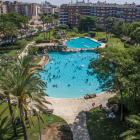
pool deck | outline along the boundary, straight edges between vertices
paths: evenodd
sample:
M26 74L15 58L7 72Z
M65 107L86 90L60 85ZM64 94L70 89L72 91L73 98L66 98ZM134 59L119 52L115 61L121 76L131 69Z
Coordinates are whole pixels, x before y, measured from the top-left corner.
M88 111L92 109L93 108L92 103L96 103L95 104L94 108L95 107L99 106L99 104L102 104L103 108L104 106L105 108L109 98L114 96L115 94L116 93L111 93L106 91L106 92L103 93L98 95L97 96L96 98L88 99L87 100L83 98L63 98L56 98L46 97L46 100L52 103L52 105L47 105L49 109L54 109L53 115L54 114L61 117L62 118L68 123L71 128L73 135L73 140L90 140L89 135L87 128L86 119L86 115L85 111Z
M87 128L86 119L86 111L88 111L92 109L93 108L92 103L95 103L95 107L99 106L99 104L102 104L103 108L104 106L105 108L109 98L114 96L117 93L111 93L106 91L101 94L97 95L97 97L96 98L88 99L87 100L83 98L57 98L45 97L47 101L51 102L53 104L51 105L47 104L47 107L50 109L54 109L53 115L54 114L64 119L69 125L72 131L73 135L73 140L90 140L89 135ZM70 49L68 48L65 52L79 51L82 49L81 48L76 48ZM89 37L86 37L101 44L100 48L101 47L102 48L106 47L104 43L101 43L94 39ZM40 63L43 67L44 66L44 62L43 57ZM96 48L91 48L93 49L83 49L81 50L93 50ZM69 40L64 40L63 44L64 43L67 43L65 42ZM49 62L47 61L46 61L45 65Z

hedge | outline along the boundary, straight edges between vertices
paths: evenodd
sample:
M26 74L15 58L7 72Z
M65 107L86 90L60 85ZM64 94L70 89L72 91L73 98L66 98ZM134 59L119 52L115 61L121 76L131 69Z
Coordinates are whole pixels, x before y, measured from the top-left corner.
M125 38L121 38L121 41L124 42L127 40Z
M108 104L110 105L111 104L115 104L119 103L120 99L119 97L115 95L115 96L108 99Z
M35 41L37 42L35 43L50 43L50 41L48 40L39 39Z
M21 47L19 46L14 46L14 49L21 49ZM13 50L12 45L11 47L7 47L7 50ZM6 47L0 47L0 50L6 50Z
M96 33L92 31L90 31L89 34L91 34L91 37L95 37L96 35Z

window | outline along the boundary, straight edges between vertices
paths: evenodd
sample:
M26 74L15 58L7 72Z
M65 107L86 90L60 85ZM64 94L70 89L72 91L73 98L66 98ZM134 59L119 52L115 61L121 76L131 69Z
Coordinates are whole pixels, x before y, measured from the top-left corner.
M76 9L76 11L80 11L78 10Z
M131 19L126 19L126 21L131 21Z

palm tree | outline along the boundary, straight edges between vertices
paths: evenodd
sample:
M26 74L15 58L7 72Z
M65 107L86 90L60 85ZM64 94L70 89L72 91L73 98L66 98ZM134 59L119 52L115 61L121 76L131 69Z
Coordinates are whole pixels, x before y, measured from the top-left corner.
M116 18L113 17L113 19L112 17L110 23L111 21L111 29L112 31L111 32L113 33L113 26L116 22ZM110 37L111 39L111 35L110 33Z
M97 22L100 22L101 20L101 18L99 16L97 19ZM97 37L98 35L98 26L97 28Z
M2 36L3 40L4 38L6 49L6 53L7 51L7 45L6 41L8 38L8 29L7 22L0 22L0 32Z
M23 17L23 21L25 32L27 38L27 32L29 28L28 24L27 26L28 20L29 20L27 16L25 16Z
M42 14L41 19L43 23L43 28L44 40L45 38L44 28L45 20L45 16L43 15Z
M107 32L106 30L106 37L108 42L109 33L109 29L108 29L111 22L111 18L110 17L106 19L105 20L106 24L107 22L107 30L106 28ZM107 35L108 32L108 37Z
M53 24L53 17L49 15L47 18L48 18L48 20L49 26L52 22ZM49 27L49 41L50 39L50 25Z
M1 77L1 83L3 83L3 87L2 88L5 92L10 93L15 97L17 101L17 105L14 111L12 116L16 116L14 115L16 114L18 107L20 111L20 116L25 140L28 140L26 131L25 118L23 114L25 109L28 113L29 111L29 109L25 101L26 98L30 99L33 103L31 107L31 109L35 111L35 108L41 110L46 113L45 108L48 108L41 102L44 102L49 103L42 97L48 95L43 92L45 86L47 85L33 72L29 73L31 74L26 75L27 69L25 69L21 67L17 67L16 69L7 70L6 72L7 74L3 77ZM29 124L32 124L31 118L28 115L28 120Z
M17 35L18 35L17 28L15 24L11 22L8 22L8 26L7 24L8 28L9 33L8 31L8 33L11 39L12 47L14 51L13 42L13 37Z
M4 69L1 69L0 76L1 77L0 84L1 91L0 95L7 98L8 104L9 109L11 117L12 117L12 123L14 132L14 136L17 137L17 132L15 120L13 113L13 111L10 99L10 92L6 91L7 90L6 86L10 84L7 82L7 79L5 79L6 74L7 75L6 71L8 70Z
M120 135L122 137L124 137L124 140L140 140L140 115L129 115L131 116L126 118L126 119L130 124L132 127L130 130L128 130Z

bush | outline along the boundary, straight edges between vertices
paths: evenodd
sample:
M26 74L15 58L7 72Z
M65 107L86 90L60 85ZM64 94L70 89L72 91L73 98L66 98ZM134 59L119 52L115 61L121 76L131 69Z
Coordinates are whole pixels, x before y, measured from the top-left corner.
M58 131L62 131L69 132L70 131L70 127L67 125L60 125L56 127Z
M124 43L131 44L131 41L127 41Z
M38 48L39 47L35 46L30 45L28 48L28 54L31 55L35 55L38 49Z
M38 47L38 51L41 52L44 48L45 47L42 46Z
M120 99L119 97L115 95L115 96L108 99L108 104L110 105L111 104L115 104L119 103Z
M108 42L106 39L102 41L105 43Z
M52 39L52 41L58 42L58 39Z
M69 26L65 24L65 25L60 26L60 28L64 29L68 29L69 27Z
M95 37L96 35L96 33L92 31L90 31L89 34L91 34L91 37Z
M120 39L123 37L120 35L116 36Z
M127 40L125 38L121 38L121 41L124 42Z
M39 39L35 41L37 42L35 43L50 43L50 41L48 40Z
M127 48L131 47L130 46L130 44L126 43L124 43L124 47Z
M53 34L57 34L58 32L59 31L54 31Z
M61 36L59 35L55 35L54 38L57 39L61 39Z
M104 25L97 25L96 28L98 31L103 32L107 29L106 28Z
M71 29L67 29L67 31L71 31Z
M20 46L23 50L25 47L26 47L28 43L27 44L26 40L22 40Z
M105 46L107 49L108 45L108 44L106 44Z
M29 25L34 25L34 21L33 21L29 23L31 24Z

